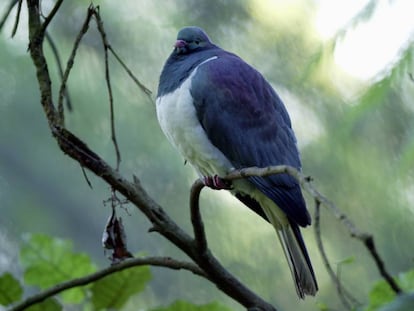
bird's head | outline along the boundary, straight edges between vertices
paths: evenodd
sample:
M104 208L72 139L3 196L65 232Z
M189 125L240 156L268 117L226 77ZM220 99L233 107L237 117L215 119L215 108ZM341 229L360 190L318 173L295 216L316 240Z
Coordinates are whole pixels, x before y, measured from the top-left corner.
M174 54L179 55L187 54L191 53L210 47L214 46L207 35L204 30L198 27L194 26L190 26L184 28L180 30L177 36L177 40L174 46Z

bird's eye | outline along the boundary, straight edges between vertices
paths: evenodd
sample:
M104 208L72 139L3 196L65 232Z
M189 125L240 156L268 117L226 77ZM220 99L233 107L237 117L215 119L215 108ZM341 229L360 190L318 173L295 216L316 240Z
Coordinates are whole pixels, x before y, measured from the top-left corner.
M198 39L197 41L196 39L195 44L199 45L200 41Z

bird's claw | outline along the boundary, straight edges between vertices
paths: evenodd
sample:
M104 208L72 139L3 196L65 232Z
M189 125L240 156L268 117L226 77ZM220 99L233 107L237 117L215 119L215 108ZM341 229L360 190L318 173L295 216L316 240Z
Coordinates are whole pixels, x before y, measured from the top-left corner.
M204 176L203 179L204 185L212 189L217 190L230 190L233 188L232 185L231 181L223 179L217 175L213 175L215 176Z

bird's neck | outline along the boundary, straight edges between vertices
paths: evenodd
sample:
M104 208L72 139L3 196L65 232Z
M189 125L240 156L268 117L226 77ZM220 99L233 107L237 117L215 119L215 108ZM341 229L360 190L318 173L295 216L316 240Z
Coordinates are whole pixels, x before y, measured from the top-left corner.
M182 55L171 54L167 60L161 73L159 84L157 97L167 94L175 90L180 87L183 82L188 78L193 70L201 63L210 57L218 55L222 51L219 47L214 47L206 50L199 51L195 53L193 53ZM171 77L176 77L172 80Z

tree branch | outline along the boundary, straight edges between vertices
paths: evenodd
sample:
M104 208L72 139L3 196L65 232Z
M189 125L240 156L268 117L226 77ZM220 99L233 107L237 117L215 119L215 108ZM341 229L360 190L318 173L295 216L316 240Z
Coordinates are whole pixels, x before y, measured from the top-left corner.
M41 24L39 12L39 0L27 0L29 23L30 54L37 72L37 76L41 98L41 103L48 121L50 129L60 148L66 154L107 182L115 190L122 194L132 203L141 210L152 223L155 230L178 247L191 258L206 274L209 280L225 293L237 301L248 309L255 310L273 311L277 310L249 289L232 275L222 266L208 249L202 254L199 253L194 240L169 217L165 212L146 192L141 185L138 178L134 177L134 182L128 181L116 170L111 167L84 143L64 127L60 120L53 103L52 96L51 83L46 60L43 53L43 44L45 27Z
M86 285L92 283L112 274L124 270L139 266L149 265L154 266L168 268L176 270L186 270L191 272L196 275L206 278L208 278L206 274L202 270L192 263L183 261L179 261L168 257L149 257L145 258L139 258L129 259L99 271L83 277L70 280L59 284L39 293L25 299L25 300L9 309L8 311L20 311L45 300L55 295L72 288Z
M43 33L47 30L46 29L51 21L54 17L58 11L60 7L63 2L63 0L57 0L57 1L49 14L45 19L39 31Z
M321 233L320 214L320 202L315 200L314 230L317 244L323 262L332 282L335 284L338 295L341 302L346 309L346 310L350 310L356 305L360 305L360 303L350 294L348 290L345 289L341 282L339 276L335 272L332 267L330 263L323 244L322 239Z
M206 252L207 246L207 242L205 234L204 226L201 215L199 207L199 199L201 191L204 187L204 184L200 178L193 183L190 193L190 211L192 224L196 243L200 253Z
M66 87L70 72L74 64L74 60L76 55L77 50L82 39L89 27L89 23L91 18L93 14L93 11L90 6L87 11L87 15L77 36L74 43L71 53L67 62L66 68L63 75L59 91L58 102L58 111L62 126L64 123L64 118L63 101L64 95L66 92Z
M145 191L135 176L133 182L126 180L118 171L110 166L77 137L63 127L63 114L60 102L81 39L88 29L90 19L94 14L97 18L98 31L100 31L105 50L110 49L118 60L124 66L110 47L107 41L99 15L93 6L89 7L87 16L79 34L77 37L63 77L59 95L58 113L53 103L50 77L46 60L43 53L43 44L46 28L57 12L63 0L58 1L42 25L40 18L39 0L27 0L29 15L29 46L31 57L36 68L39 87L41 94L41 103L48 121L52 133L62 151L104 180L115 190L122 194L146 215L153 225L154 231L156 231L174 244L190 257L198 266L199 271L225 293L239 302L248 309L263 310L274 310L276 309L254 293L227 271L217 260L208 248L201 216L198 204L200 192L204 186L198 180L193 187L190 201L192 220L195 239L191 237L174 222L165 212ZM396 293L402 292L388 272L376 249L372 235L362 232L331 202L317 191L310 182L310 178L306 177L299 171L291 167L283 165L264 168L247 168L232 172L224 179L231 180L245 178L249 176L265 176L284 173L293 176L300 184L314 199L317 204L322 204L330 209L348 230L351 236L362 241L372 256L382 276ZM109 71L105 76L108 82ZM106 71L108 69L106 54Z
M15 35L17 31L20 18L21 9L23 0L18 0L18 6L15 21L12 32L11 37L13 38Z
M111 139L113 143L115 149L116 157L116 169L118 172L121 160L121 155L119 149L118 143L116 137L115 127L114 112L113 96L110 77L109 71L108 52L109 44L107 40L107 36L103 26L103 22L100 16L99 11L99 7L95 8L94 10L92 6L90 6L91 11L93 9L93 13L96 19L97 27L101 37L104 49L105 71L105 80L106 80L109 99L110 109L110 115L111 135Z
M22 0L11 0L8 7L7 8L0 21L0 29L1 31L3 27L11 12L16 4L19 2L19 7L16 15L15 26L13 27L12 36L13 38L15 31L14 32L15 27L17 30L18 20L19 22L21 4Z
M63 83L64 75L63 67L60 55L57 47L51 35L46 31L45 33L45 37L50 47L55 58L61 80L61 83ZM66 104L69 111L73 110L72 109L71 101L67 87L66 87L63 93L63 94L66 99ZM60 105L58 103L58 109L61 119L64 119L63 106L62 102ZM59 106L61 105L62 107Z
M283 173L288 174L295 178L301 186L304 189L312 196L317 204L322 204L329 209L340 222L346 227L350 234L350 236L359 240L364 244L372 257L378 269L380 274L396 294L404 293L387 270L384 263L379 255L374 243L374 239L371 234L364 232L357 228L355 224L332 202L320 193L311 183L311 178L306 176L298 170L292 167L284 165L279 166L272 166L264 168L253 167L237 170L232 172L223 179L231 180L245 178L251 176L266 176Z
M152 94L151 90L148 89L144 84L140 82L122 60L112 47L113 46L109 45L108 48L114 56L130 77L135 83L148 97L151 102L152 102L151 94Z

